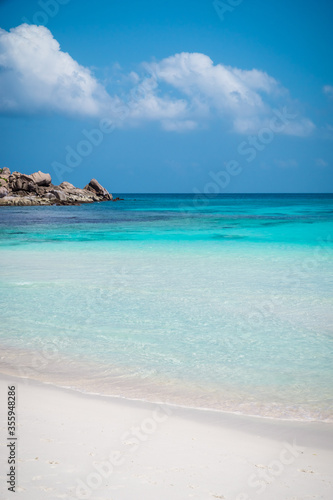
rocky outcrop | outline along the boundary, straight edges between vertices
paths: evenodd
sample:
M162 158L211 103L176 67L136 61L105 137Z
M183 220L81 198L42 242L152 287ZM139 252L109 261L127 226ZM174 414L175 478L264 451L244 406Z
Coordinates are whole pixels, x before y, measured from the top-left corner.
M103 201L112 201L114 197L104 187L100 185L96 179L92 179L86 187L82 189L76 187L68 182L63 182L58 186L52 184L52 180L50 174L39 171L29 175L23 174L19 172L11 172L7 167L0 169L0 206L9 205L27 206L32 205L77 205L83 203L89 203Z
M8 191L5 186L1 186L0 189L0 198L6 197L8 195Z
M91 191L99 195L104 196L108 194L108 193L105 188L102 187L97 180L93 178L90 182L84 189Z
M46 173L46 174L40 171L37 172L32 174L31 177L34 182L39 186L50 186L51 182L51 178L50 174Z

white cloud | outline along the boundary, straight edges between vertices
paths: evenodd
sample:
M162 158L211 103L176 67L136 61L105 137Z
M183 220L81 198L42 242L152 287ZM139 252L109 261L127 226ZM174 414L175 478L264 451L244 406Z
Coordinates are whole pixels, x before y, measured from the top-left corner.
M144 122L157 122L167 131L183 131L205 126L212 119L223 121L226 127L240 134L255 133L262 127L267 126L275 108L286 106L297 116L280 131L285 134L303 136L310 134L314 127L311 121L301 116L286 90L273 78L266 73L257 69L247 70L216 64L206 55L198 53L180 53L154 63L143 63L144 75L132 72L123 78L133 89L126 95L111 96L92 74L90 70L80 65L68 54L61 51L59 44L46 27L23 24L7 32L0 29L0 112L11 113L55 112L76 115L110 117L119 126L137 126ZM122 68L118 64L117 73Z
M313 131L315 127L312 121L306 118L300 117L296 117L298 118L294 120L287 123L284 129L283 133L287 135L292 135L300 137L306 137L310 135Z
M103 103L110 105L110 98L104 88L92 75L90 70L80 65L68 54L61 51L58 43L46 27L24 24L7 32L0 28L0 86L2 90L0 97L0 110L6 112L29 112L52 111L71 114L92 115L100 115Z
M127 120L136 123L145 120L154 121L156 120L164 122L166 120L185 119L187 115L187 102L183 99L173 99L168 96L158 96L158 84L155 78L149 77L137 81L136 86L130 91L128 100L127 101L128 113Z
M158 80L162 80L196 100L195 104L201 103L203 107L214 107L224 112L239 113L241 108L251 114L254 109L261 111L265 110L265 105L258 91L259 90L269 93L277 88L277 82L266 74L257 70L245 71L220 65L214 65L212 61L208 56L198 53L182 53L165 59L158 63L146 64L145 66Z
M333 98L333 86L329 85L325 85L323 88L323 90L324 94L328 96L329 98Z
M180 53L158 62L143 65L156 81L169 85L186 96L188 103L188 113L192 120L210 116L216 116L232 124L233 131L244 134L256 132L269 123L274 107L278 107L281 101L295 107L290 98L287 90L280 85L277 81L266 73L255 69L248 71L220 64L214 65L212 60L208 56L198 53ZM297 116L281 132L290 135L304 136L310 134L314 127L310 120L301 117Z

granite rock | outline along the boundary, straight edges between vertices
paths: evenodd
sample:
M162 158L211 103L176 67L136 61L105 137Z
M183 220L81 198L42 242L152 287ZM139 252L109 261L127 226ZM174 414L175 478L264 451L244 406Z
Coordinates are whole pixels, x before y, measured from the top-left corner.
M7 167L0 169L0 205L16 205L20 206L39 205L50 205L54 204L61 205L77 205L83 203L89 203L103 201L111 201L113 197L96 179L92 179L88 185L83 189L78 188L68 182L64 181L58 186L53 185L50 174L46 174L40 171L28 175L15 171L11 173Z

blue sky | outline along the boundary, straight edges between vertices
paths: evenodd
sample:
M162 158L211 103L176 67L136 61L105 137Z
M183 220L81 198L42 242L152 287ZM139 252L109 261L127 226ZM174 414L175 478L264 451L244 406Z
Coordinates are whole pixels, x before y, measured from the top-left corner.
M217 2L198 0L189 2L163 1L120 2L101 0L86 3L79 0L2 0L0 4L0 161L2 166L28 173L38 170L50 172L54 183L66 180L82 187L94 176L113 193L142 192L333 192L333 129L332 2L321 0L316 3L300 1L229 0Z

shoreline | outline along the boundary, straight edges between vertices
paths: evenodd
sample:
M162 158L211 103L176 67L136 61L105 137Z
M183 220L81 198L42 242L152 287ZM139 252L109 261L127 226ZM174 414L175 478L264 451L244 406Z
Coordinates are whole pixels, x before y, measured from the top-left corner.
M305 499L312 492L315 498L330 499L333 478L330 467L333 450L332 423L285 421L165 405L106 396L85 394L43 383L0 374L1 401L5 401L7 384L14 384L17 390L18 456L18 478L17 489L23 499L66 498L82 498L128 500L134 497L149 499L222 498L229 500L251 500L265 490L265 500ZM3 421L1 426L3 438L5 430Z
M0 358L2 362L0 374L28 381L34 381L60 388L69 389L82 394L92 395L161 404L197 410L220 412L236 415L242 415L255 418L276 419L281 421L312 422L320 422L333 424L332 404L330 399L316 399L291 400L286 398L286 394L271 393L268 398L264 392L262 398L259 391L247 392L246 387L234 387L232 391L228 387L224 389L207 384L198 386L196 381L182 380L175 378L152 377L140 380L129 371L127 366L120 367L115 364L109 367L108 373L102 369L96 372L96 362L85 360L78 361L72 366L72 359L69 353L60 353L59 348L53 343L46 343L46 348L42 350L14 348L5 344L0 346Z
M133 394L133 387L130 380L122 383L116 382L113 388L115 392L98 392L91 386L84 387L83 379L80 385L74 385L74 380L62 380L53 374L53 380L51 373L39 372L37 377L32 377L27 373L32 370L28 368L20 368L21 372L17 374L12 366L1 366L0 377L12 377L25 384L34 383L40 384L57 388L61 390L68 390L86 396L98 397L160 405L165 405L176 408L182 408L188 410L219 413L230 415L242 416L256 419L273 420L284 422L319 423L333 425L333 419L329 416L321 419L314 416L307 415L303 418L299 415L302 413L300 408L293 411L289 408L286 415L286 406L283 413L280 409L280 414L276 409L270 414L260 413L260 409L267 409L269 402L257 402L257 413L252 412L246 410L246 402L241 409L234 401L232 407L223 407L223 402L218 406L197 406L190 404L182 403L181 396L188 393L183 387L181 391L175 393L167 392L163 394L169 399L159 400L160 395L153 391L159 385L157 381L149 383L149 388L154 392L149 392L147 387L139 386L134 390L138 390L138 394ZM132 388L132 395L128 390ZM190 393L194 398L194 393ZM207 400L208 404L211 399ZM320 411L324 412L324 408Z
M25 386L32 385L66 392L70 394L76 394L85 398L94 398L111 402L116 404L124 402L130 406L134 406L151 407L149 406L167 407L176 411L196 414L212 414L211 418L214 419L213 415L222 415L225 419L240 418L253 420L254 422L258 420L262 425L265 422L273 422L276 424L295 424L314 425L332 427L332 438L333 436L333 421L277 417L273 416L241 413L241 411L231 411L215 408L189 406L177 403L161 401L156 401L145 399L138 397L131 397L126 395L108 394L86 391L77 387L72 386L60 385L54 382L40 379L35 379L27 377L23 377L0 371L0 383L9 380L14 380L14 382Z

